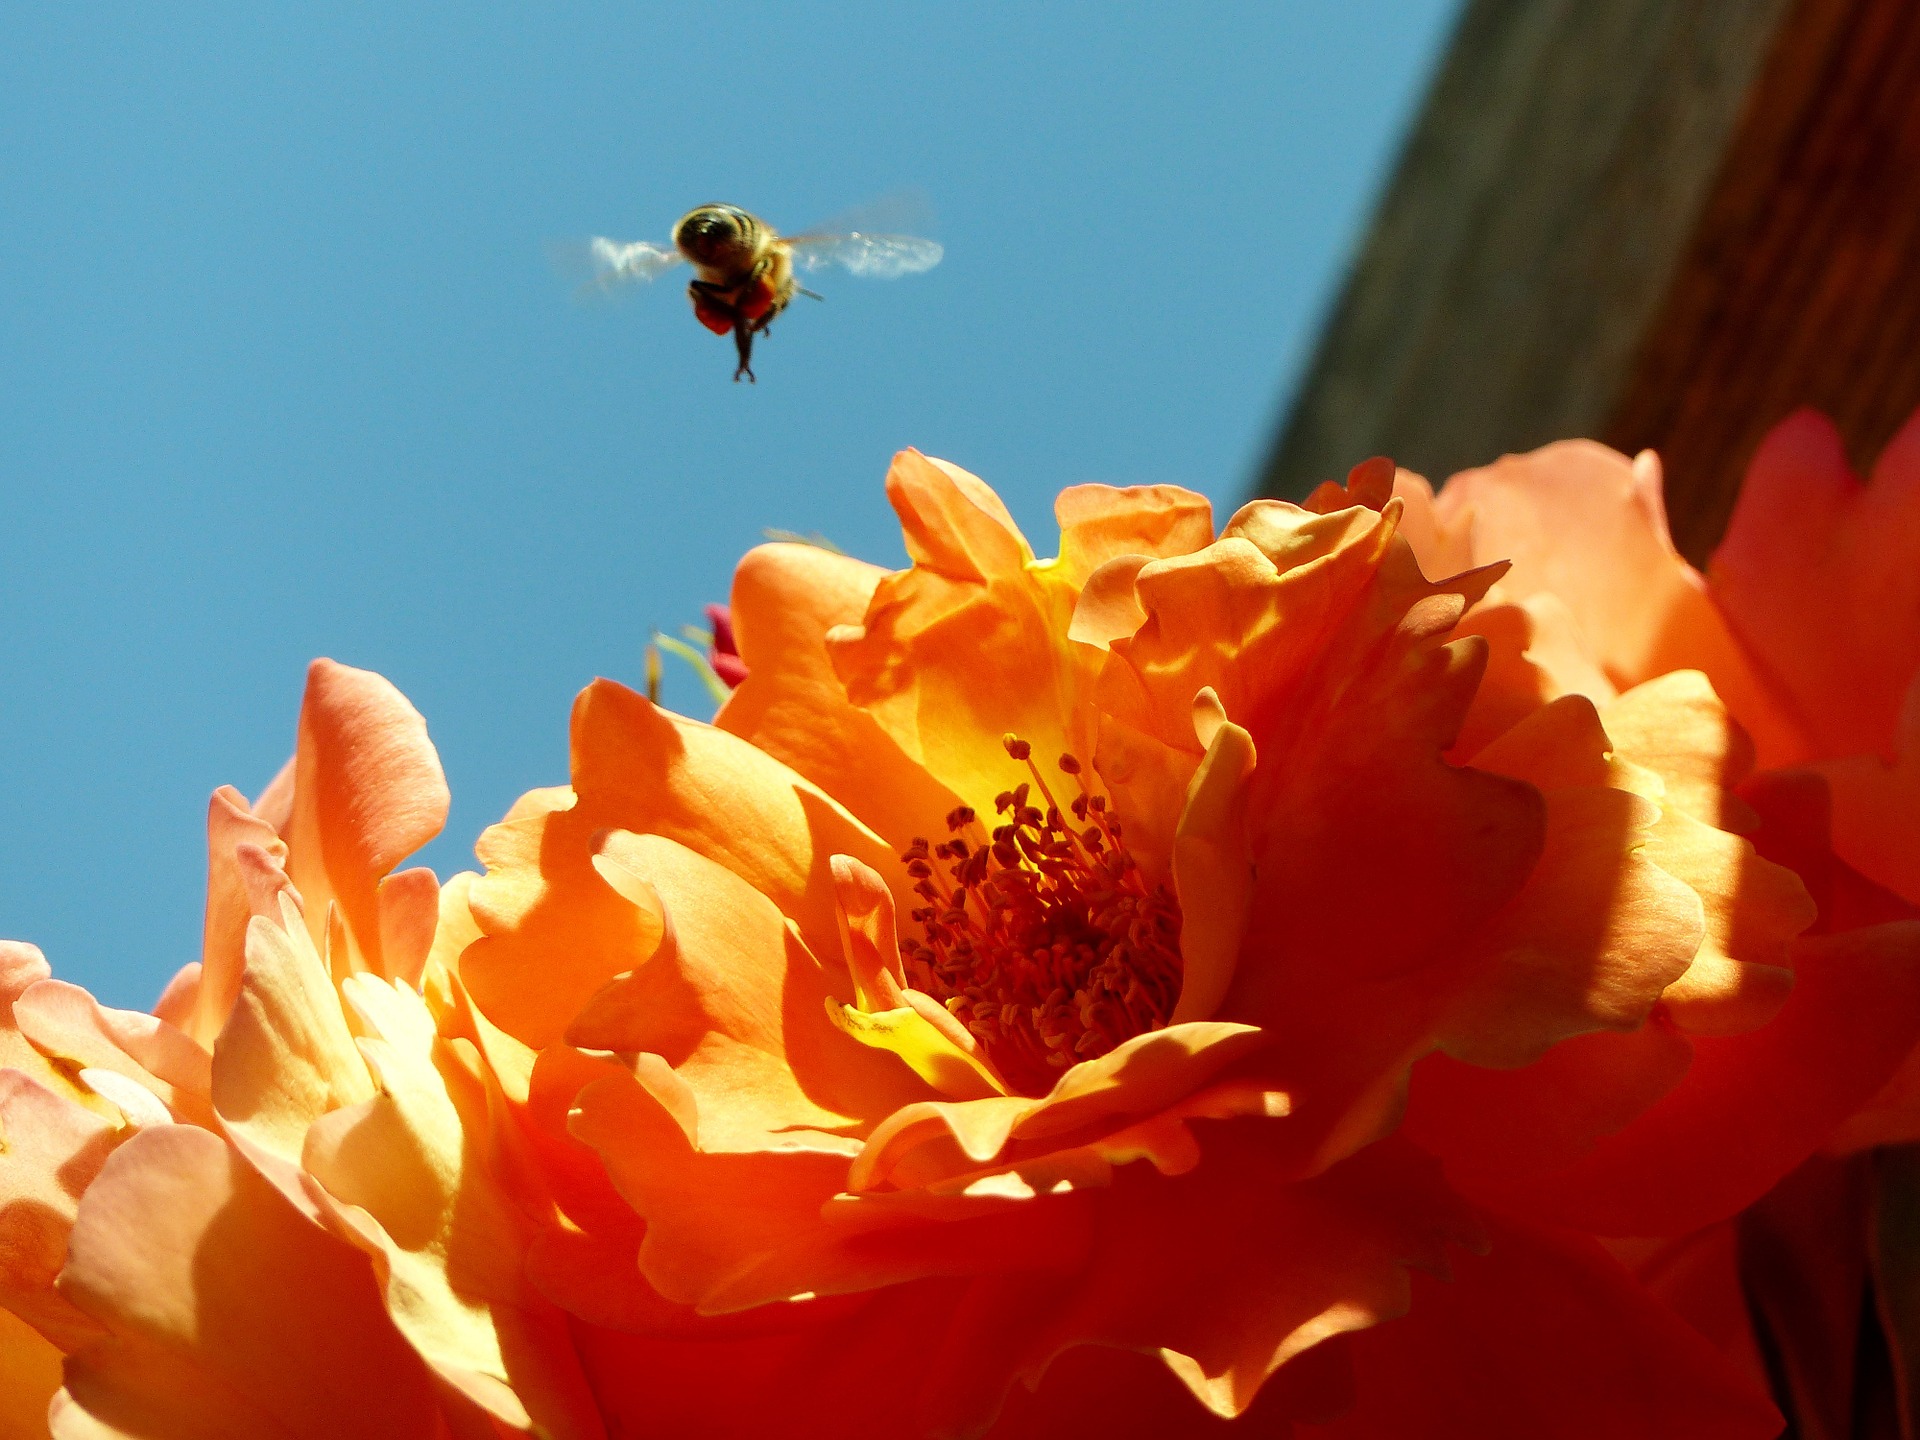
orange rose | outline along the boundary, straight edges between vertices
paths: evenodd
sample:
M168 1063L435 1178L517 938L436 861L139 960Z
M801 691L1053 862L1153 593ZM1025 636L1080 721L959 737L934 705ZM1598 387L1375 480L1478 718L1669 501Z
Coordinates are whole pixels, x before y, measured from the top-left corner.
M1670 1011L1706 1033L1764 1027L1785 1002L1790 941L1814 916L1800 883L1731 831L1722 770L1742 742L1704 687L1655 685L1600 710L1576 694L1534 709L1460 762L1490 642L1455 630L1506 566L1426 580L1376 466L1323 515L1270 501L1245 508L1216 539L1204 500L1175 489L1065 491L1060 557L1038 562L996 497L973 476L909 452L888 476L914 568L894 574L807 546L768 545L742 562L731 608L747 678L708 728L601 681L575 707L571 788L533 793L483 839L460 975L485 1019L536 1053L519 1116L567 1192L528 1256L535 1284L570 1312L601 1407L635 1429L699 1423L703 1433L964 1434L1021 1434L1099 1413L1126 1434L1205 1426L1168 1374L1217 1415L1335 1422L1334 1434L1771 1435L1779 1423L1760 1389L1547 1204L1465 1205L1396 1125L1414 1063L1439 1051L1468 1075L1530 1075L1597 1035L1652 1045L1684 1071L1687 1043ZM1658 1099L1657 1085L1578 1098L1575 1149ZM1787 1152L1746 1166L1721 1201L1736 1209L1815 1144L1795 1131ZM1920 1029L1920 992L1878 996L1903 1045ZM611 1194L559 1133L560 1116L603 1163ZM1469 1349L1480 1384L1455 1383Z
M1679 672L1700 671L1752 739L1762 773L1742 786L1746 828L1763 850L1812 880L1823 914L1815 933L1861 931L1826 949L1875 950L1884 965L1903 966L1911 933L1898 924L1919 914L1907 901L1920 900L1920 732L1913 729L1920 712L1920 415L1885 449L1869 486L1852 476L1831 423L1806 410L1775 427L1754 458L1723 542L1703 577L1676 554L1667 535L1658 462L1650 452L1633 461L1592 442L1565 442L1451 478L1436 500L1420 478L1401 473L1395 488L1412 508L1409 532L1426 563L1458 564L1496 555L1514 559L1514 570L1464 623L1495 638L1494 680L1468 724L1490 732L1560 694L1583 694L1604 705L1620 688L1681 682ZM1843 1149L1920 1138L1920 1053L1876 1094L1865 1078L1885 1071L1877 1057L1886 1045L1863 1024L1863 994L1815 991L1804 972L1793 1010L1831 1055L1817 1067L1830 1085L1855 1097L1851 1118L1796 1088L1793 1132L1846 1122L1832 1140ZM1739 786L1756 758L1741 752L1724 781ZM1769 1134L1782 1134L1780 1113L1753 1109ZM1861 983L1875 961L1841 967ZM1708 1124L1746 1124L1729 1108ZM1829 802L1834 854L1825 854Z
M382 679L321 661L311 673L294 762L257 802L214 796L206 948L147 1017L100 1008L25 947L0 948L0 1370L57 1436L914 1435L1202 1434L1234 1415L1255 1434L1766 1437L1779 1427L1754 1363L1722 1334L1724 1246L1693 1266L1716 1283L1644 1285L1594 1238L1713 1226L1776 1182L1882 1081L1920 1032L1915 932L1859 920L1863 893L1803 823L1804 791L1746 780L1746 739L1699 675L1610 676L1526 566L1435 563L1478 542L1378 462L1302 507L1251 505L1216 538L1204 500L1173 488L1065 491L1059 558L1038 562L993 493L966 473L908 453L888 478L915 565L895 575L808 546L765 546L742 562L731 609L746 678L710 727L600 681L575 706L571 786L532 792L480 840L483 876L394 869L444 822L447 792L421 720Z
M457 1029L465 1003L434 946L441 894L430 871L392 868L441 828L448 792L419 715L381 678L322 661L311 671L294 761L253 807L225 788L210 807L210 879L204 957L172 982L153 1017L106 1009L49 973L30 946L0 947L0 1299L0 1372L24 1433L66 1436L449 1435L495 1424L558 1436L602 1436L558 1313L527 1291L521 1276L524 1222L487 1166L491 1072L468 1041L440 1037L435 1014Z
M1872 1185L1863 1167L1815 1157L1733 1220L1702 1223L1725 1211L1729 1184L1749 1193L1756 1157L1770 1173L1816 1138L1836 1153L1920 1137L1920 1051L1887 1078L1904 1029L1874 1025L1888 987L1904 987L1915 954L1920 753L1912 723L1920 694L1920 416L1885 449L1867 486L1852 476L1831 423L1805 411L1776 427L1753 459L1725 538L1703 578L1672 551L1653 455L1632 460L1587 442L1556 445L1451 478L1436 500L1417 476L1398 476L1418 548L1428 563L1512 554L1515 570L1464 623L1496 637L1495 678L1477 717L1489 729L1568 691L1606 701L1618 687L1679 682L1678 671L1701 670L1756 739L1762 770L1737 784L1747 831L1763 853L1800 873L1818 904L1792 996L1774 1023L1748 1034L1695 1039L1692 1068L1663 1080L1655 1053L1596 1039L1583 1088L1597 1093L1629 1076L1667 1092L1639 1119L1555 1173L1520 1182L1604 1231L1659 1231L1673 1238L1616 1242L1644 1279L1751 1370L1761 1367L1750 1315L1764 1319L1773 1362L1803 1430L1850 1434L1859 1395L1854 1367L1869 1261ZM1416 1075L1413 1128L1452 1108L1488 1134L1569 1112L1566 1084L1516 1112L1517 1084L1502 1097L1429 1065ZM1714 1136L1756 1136L1737 1162L1705 1157ZM1650 1193L1643 1176L1658 1153L1666 1183ZM1473 1191L1469 1160L1454 1155L1449 1173Z

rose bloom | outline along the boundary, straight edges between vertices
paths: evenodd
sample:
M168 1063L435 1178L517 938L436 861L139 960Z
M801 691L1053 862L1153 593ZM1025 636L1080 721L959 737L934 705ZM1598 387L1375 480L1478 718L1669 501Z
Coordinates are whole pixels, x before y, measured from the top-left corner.
M384 679L322 660L310 672L294 760L253 805L224 787L209 806L209 891L202 959L180 972L150 1016L110 1009L55 978L32 946L0 944L0 1389L0 1434L75 1437L603 1435L559 1311L528 1286L519 1261L530 1227L494 1158L498 1083L460 1024L465 998L451 967L463 932L440 921L441 891L430 871L394 867L442 827L449 795L421 718Z
M1564 443L1451 478L1436 500L1420 478L1401 472L1394 487L1410 507L1410 531L1425 564L1469 563L1476 553L1516 556L1515 570L1465 623L1501 637L1516 708L1571 690L1600 700L1678 668L1703 670L1756 741L1761 771L1739 788L1753 809L1759 848L1799 870L1820 906L1816 930L1910 929L1920 897L1920 524L1920 415L1910 420L1879 457L1866 483L1852 473L1832 423L1808 410L1779 424L1756 452L1725 535L1702 576L1675 553L1668 537L1655 457L1628 458L1587 442ZM1870 1260L1871 1176L1861 1166L1815 1159L1739 1221L1710 1227L1639 1255L1642 1272L1691 1291L1685 1303L1723 1312L1722 1337L1735 1349L1754 1347L1746 1312L1761 1314L1804 1431L1850 1434L1857 1396L1853 1361ZM1920 1053L1827 1138L1830 1155L1920 1138ZM1736 1243L1765 1258L1746 1267L1745 1296L1733 1266Z
M1330 1422L1334 1434L1773 1434L1760 1386L1642 1291L1591 1235L1689 1230L1760 1195L1886 1076L1915 1033L1911 951L1795 938L1815 914L1801 885L1726 827L1746 744L1700 676L1592 704L1576 694L1500 720L1477 712L1490 642L1453 631L1505 567L1425 579L1373 470L1320 512L1270 502L1247 508L1216 538L1203 501L1175 489L1066 491L1059 558L1039 562L996 498L971 475L907 454L888 481L915 566L897 575L808 547L768 546L741 565L731 611L747 677L711 729L663 715L612 684L591 688L575 710L571 788L533 795L483 840L461 973L483 1015L534 1052L528 1109L597 1150L624 1206L584 1189L531 1254L538 1285L574 1313L602 1320L589 1369L630 1425L754 1434L771 1412L831 1433L972 1433L1092 1422L1167 1434L1254 1409L1255 1428ZM666 1345L676 1367L724 1368L729 1385L629 1383Z
M1644 684L1552 685L1542 642L1520 645L1526 564L1435 564L1436 513L1391 497L1392 466L1367 465L1304 508L1261 501L1215 534L1204 499L1169 487L1065 491L1058 558L1039 562L992 491L963 471L906 453L888 479L914 565L896 575L808 546L763 546L741 564L730 611L745 679L710 727L599 681L575 705L570 786L531 793L480 840L481 876L394 869L443 823L446 791L419 717L379 678L323 663L312 672L294 764L256 803L215 796L206 949L148 1017L101 1009L22 946L6 952L0 1137L0 1350L65 1436L1206 1434L1765 1437L1781 1426L1752 1357L1724 1342L1729 1316L1641 1280L1597 1239L1698 1234L1765 1194L1885 1083L1920 1031L1920 927L1828 924L1748 799L1749 743L1705 675L1668 668ZM1820 875L1833 857L1809 843L1794 858Z

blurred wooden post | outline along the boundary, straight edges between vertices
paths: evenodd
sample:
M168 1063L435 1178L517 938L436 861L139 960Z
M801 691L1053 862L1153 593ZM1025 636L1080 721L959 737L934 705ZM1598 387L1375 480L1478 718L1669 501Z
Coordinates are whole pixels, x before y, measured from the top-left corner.
M1719 537L1746 462L1764 431L1801 403L1828 410L1863 465L1920 401L1920 2L1901 0L1471 0L1258 484L1262 493L1296 496L1369 454L1386 453L1434 478L1566 435L1593 435L1629 452L1651 445L1664 456L1675 540L1698 561Z

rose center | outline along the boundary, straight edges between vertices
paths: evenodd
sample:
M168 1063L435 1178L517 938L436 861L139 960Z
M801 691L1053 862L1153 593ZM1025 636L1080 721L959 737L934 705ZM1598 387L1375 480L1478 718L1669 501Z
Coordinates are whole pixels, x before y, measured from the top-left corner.
M936 845L917 837L902 858L926 904L912 912L923 938L903 938L900 947L911 984L937 999L970 1030L1009 1085L1043 1094L1070 1065L1104 1054L1135 1035L1165 1026L1179 994L1181 978L1179 905L1164 885L1149 884L1123 842L1121 826L1102 796L1089 790L1080 762L1068 754L1058 764L1080 789L1063 814L1023 741L1009 735L1004 742L1011 758L1025 763L1032 779L996 797L996 809L1005 821L986 833L972 808L960 807L946 818L950 838Z

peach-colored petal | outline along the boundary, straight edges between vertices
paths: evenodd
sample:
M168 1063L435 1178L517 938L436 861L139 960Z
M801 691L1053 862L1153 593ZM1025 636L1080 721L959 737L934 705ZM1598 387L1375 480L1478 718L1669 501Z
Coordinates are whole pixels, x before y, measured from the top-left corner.
M14 1068L59 1095L109 1119L118 1119L112 1108L48 1060L21 1030L14 1018L14 1005L27 990L51 977L51 967L37 947L21 942L0 940L0 1068Z
M673 1065L683 1084L722 1103L703 1122L702 1142L714 1143L733 1126L743 1135L804 1129L839 1130L857 1116L872 1120L930 1093L926 1086L890 1056L870 1050L843 1035L827 1016L830 977L768 898L721 866L664 837L615 831L603 839L596 861L610 884L657 896L672 922L658 951L583 1007L568 1031L569 1043L587 1048L658 1054ZM748 1067L776 1086L749 1096L741 1092Z
M245 976L231 1015L215 1047L212 1069L212 1099L228 1131L290 1164L298 1164L310 1125L329 1111L371 1099L376 1088L343 1017L326 962L312 944L294 899L283 891L279 924L260 916L250 922Z
M1030 1282L1015 1293L1026 1303L1003 1309L994 1319L1018 1341L1020 1370L1034 1379L1046 1361L1072 1345L1091 1344L1156 1351L1209 1410L1228 1418L1246 1410L1268 1374L1319 1344L1401 1314L1408 1307L1410 1267L1446 1272L1448 1245L1475 1245L1478 1227L1439 1183L1433 1168L1406 1147L1387 1144L1370 1148L1312 1181L1291 1184L1260 1139L1258 1122L1229 1122L1208 1136L1206 1161L1176 1180L1128 1169L1102 1199L1099 1236L1084 1268L1067 1283ZM1251 1211L1262 1217L1257 1227L1222 1226L1205 1218Z
M147 1089L179 1120L211 1126L211 1055L182 1032L152 1016L104 1007L80 987L52 979L33 984L14 1004L15 1023L40 1051L67 1063L75 1069L107 1069Z
M470 886L471 912L484 934L461 954L461 973L477 1004L502 1030L536 1049L556 1043L585 1002L612 979L636 967L661 944L666 919L656 900L642 897L642 904L614 889L594 868L590 829L565 809L523 812L487 829L475 849L487 872Z
M641 1069L634 1076L598 1081L581 1090L572 1123L575 1135L600 1152L618 1189L649 1222L639 1261L646 1280L669 1300L698 1306L703 1313L725 1313L813 1292L823 1271L851 1290L876 1277L871 1266L853 1266L831 1254L832 1244L818 1223L820 1206L841 1188L849 1156L831 1152L818 1137L806 1136L807 1144L754 1151L725 1151L697 1146L673 1111L687 1103L670 1095L673 1073Z
M1469 759L1540 707L1569 695L1580 695L1600 704L1612 700L1619 692L1601 668L1567 606L1550 592L1538 592L1518 601L1502 598L1499 589L1475 607L1461 621L1456 633L1484 636L1491 650L1487 672L1464 721L1452 758Z
M1740 637L1780 681L1819 756L1876 753L1888 759L1903 697L1920 666L1920 414L1909 420L1878 458L1869 483L1863 486L1851 471L1836 427L1822 415L1804 409L1774 428L1753 458L1728 530L1709 567L1711 591Z
M1753 828L1751 809L1732 793L1753 769L1753 748L1743 728L1733 719L1706 675L1696 670L1678 670L1637 685L1600 707L1600 716L1619 755L1658 774L1664 783L1661 798L1700 822L1738 833Z
M1740 1221L1721 1223L1679 1238L1604 1242L1603 1247L1619 1261L1645 1289L1707 1339L1744 1374L1757 1392L1770 1388L1742 1277Z
M855 1004L843 1005L828 997L828 1016L855 1041L897 1054L915 1073L949 1098L968 1099L1009 1092L972 1033L933 998L908 988L899 949L892 896L878 874L851 856L835 855L831 861L840 903L842 946L855 993Z
M1120 556L1160 557L1189 553L1207 546L1214 538L1210 502L1203 496L1176 486L1149 486L1125 488L1088 484L1065 488L1056 499L1054 510L1061 532L1060 554L1055 564L1060 575L1077 588L1098 568Z
M111 1152L132 1132L62 1097L19 1070L0 1069L0 1309L12 1311L55 1343L68 1350L97 1333L97 1328L54 1291L54 1281L66 1257L67 1241L81 1195Z
M1702 902L1705 933L1688 969L1667 990L1662 998L1672 1019L1692 1033L1726 1035L1757 1028L1778 1014L1793 986L1788 950L1795 936L1812 924L1817 911L1802 882L1791 871L1757 857L1749 841L1704 824L1670 807L1657 823L1644 853L1649 861L1686 884Z
M431 868L417 867L388 875L376 888L381 940L382 964L388 977L418 986L434 941L440 911L438 882Z
M1176 892L1182 906L1182 986L1171 1022L1209 1019L1232 986L1241 939L1256 885L1245 829L1246 789L1258 759L1249 732L1228 720L1213 691L1204 688L1196 699L1196 730L1206 751L1191 781L1175 832L1172 866Z
M1431 484L1425 477L1400 467L1395 474L1392 495L1404 504L1403 532L1419 559L1423 570L1435 574L1457 574L1473 568L1476 563L1471 515L1454 515L1450 505L1443 514Z
M1140 554L1124 554L1112 558L1090 574L1083 583L1068 630L1069 639L1103 650L1135 633L1149 618L1138 596L1137 576L1156 557Z
M1134 1037L1102 1056L1071 1067L1044 1098L1002 1097L966 1102L929 1102L898 1109L873 1131L847 1177L852 1190L923 1185L976 1172L1001 1156L1012 1140L1039 1142L1104 1128L1117 1130L1175 1105L1260 1047L1261 1033L1249 1026L1210 1021L1178 1024Z
M283 832L289 848L288 873L306 903L310 932L318 945L328 904L339 905L351 944L348 954L335 958L349 969L398 974L385 956L381 883L403 859L438 834L445 822L450 796L423 719L392 684L376 674L319 659L311 665L300 717L290 818ZM416 955L410 943L396 959L403 969Z
M4 1308L0 1308L0 1434L15 1440L46 1440L50 1433L47 1424L48 1407L62 1383L61 1351L33 1328Z
M1359 506L1380 512L1396 492L1400 472L1390 457L1374 456L1351 467L1344 482L1332 480L1321 482L1303 503L1303 508L1319 515Z
M1797 727L1708 597L1706 583L1674 550L1667 530L1658 464L1649 453L1636 462L1591 441L1564 441L1451 477L1436 505L1441 526L1469 533L1475 563L1504 559L1514 562L1500 595L1516 602L1546 592L1565 604L1609 679L1621 689L1676 669L1705 669L1759 743L1770 764L1786 763L1805 752Z
M1353 1338L1359 1400L1353 1411L1331 1426L1299 1431L1301 1440L1444 1440L1472 1435L1477 1440L1619 1440L1772 1440L1783 1423L1763 1389L1683 1321L1660 1306L1589 1239L1511 1220L1494 1223L1485 1257L1461 1259L1450 1282L1414 1274L1411 1314Z
M1833 842L1836 850L1865 875L1920 905L1920 675L1918 671L1904 702L1889 761L1876 754L1862 754L1817 762L1813 767L1826 778L1831 789L1833 808Z
M1492 1069L1463 1063L1443 1054L1430 1055L1414 1067L1403 1127L1406 1134L1445 1163L1450 1182L1471 1198L1500 1202L1505 1181L1513 1175L1557 1171L1585 1158L1600 1138L1619 1132L1680 1083L1692 1062L1693 1046L1669 1021L1657 1014L1652 1021L1631 1032L1601 1031L1579 1036L1554 1047L1538 1063L1517 1069Z
M747 553L735 573L731 604L737 639L749 673L715 717L715 725L747 740L832 795L891 844L903 848L916 835L937 831L941 818L959 802L956 796L908 757L873 717L849 701L827 651L827 635L835 626L859 624L885 571L857 560L804 544L769 544Z
M752 1330L723 1337L691 1339L581 1325L576 1331L579 1349L612 1434L623 1436L699 1436L703 1440L847 1440L924 1440L930 1431L914 1405L930 1365L964 1363L943 1340L957 1289L951 1281L890 1287L854 1302L816 1301L759 1312ZM636 1375L669 1377L673 1383L635 1384Z
M176 1024L204 1047L210 1047L230 1013L244 973L247 927L254 914L271 913L271 898L286 881L287 847L274 827L249 808L240 792L224 785L211 796L208 814L208 880L201 964L191 1007Z
M829 857L843 853L905 879L886 844L827 795L783 765L727 731L672 715L613 682L599 681L583 692L575 707L572 726L573 788L579 797L576 814L600 826L661 835L723 865L771 899L795 923L818 953L837 954L838 908Z
M1549 791L1545 850L1523 889L1474 936L1467 951L1476 974L1450 1006L1440 1038L1446 1052L1482 1065L1513 1066L1534 1063L1555 1043L1597 1029L1632 1030L1645 1020L1667 986L1686 974L1705 934L1701 898L1646 857L1647 842L1660 811L1647 801L1618 790L1592 788Z
M881 840L832 800L782 764L725 731L674 717L609 681L590 686L576 703L573 726L574 803L558 808L534 807L489 829L478 848L488 873L472 883L468 904L485 936L462 954L461 971L477 1002L502 1029L536 1048L554 1042L591 996L614 977L634 969L660 943L664 918L643 892L624 899L592 866L598 838L613 829L656 833L726 869L742 883L759 889L838 969L838 912L829 858L847 853L907 884L907 877Z
M865 709L911 758L980 813L992 814L994 796L1015 780L999 741L1005 733L1020 735L1043 757L1091 753L1092 729L1084 706L1099 656L1066 640L1077 590L1064 578L1037 564L1028 545L993 492L968 473L908 450L897 457L888 477L888 495L901 519L913 568L882 578L862 622L829 635L828 650L849 700Z
M1580 1162L1512 1186L1508 1203L1595 1233L1617 1235L1677 1234L1715 1222L1752 1202L1817 1147L1892 1074L1920 1034L1920 922L1905 922L1798 940L1793 954L1796 984L1776 1020L1744 1035L1694 1037L1694 1059L1685 1079L1619 1134L1602 1139Z
M118 1150L82 1202L60 1291L110 1332L69 1358L65 1381L73 1412L55 1432L60 1437L137 1437L141 1440L253 1440L257 1437L436 1437L446 1433L426 1372L387 1319L364 1256L308 1223L220 1139L194 1127L169 1126L143 1132Z
M321 1116L307 1132L302 1165L339 1204L332 1214L339 1232L373 1257L390 1316L411 1344L451 1385L506 1425L557 1437L602 1437L565 1340L561 1321L520 1279L526 1234L507 1197L483 1163L484 1149L470 1137L468 1119L484 1128L487 1102L478 1092L463 1094L465 1117L448 1080L462 1078L459 1065L437 1068L435 1023L417 994L403 984L357 974L341 986L378 1093L365 1102Z

